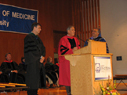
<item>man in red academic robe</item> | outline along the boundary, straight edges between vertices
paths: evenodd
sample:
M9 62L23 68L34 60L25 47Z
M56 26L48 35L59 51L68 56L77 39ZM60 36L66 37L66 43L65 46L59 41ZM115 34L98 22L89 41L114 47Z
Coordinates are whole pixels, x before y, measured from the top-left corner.
M71 86L70 81L70 62L67 60L66 60L64 56L60 56L60 55L69 54L73 54L74 51L80 48L80 45L78 40L75 36L74 38L75 33L75 29L74 26L69 26L67 29L67 35L61 38L59 44L58 50L59 60L59 84L62 85L66 86L67 95L71 95L71 91L70 86Z

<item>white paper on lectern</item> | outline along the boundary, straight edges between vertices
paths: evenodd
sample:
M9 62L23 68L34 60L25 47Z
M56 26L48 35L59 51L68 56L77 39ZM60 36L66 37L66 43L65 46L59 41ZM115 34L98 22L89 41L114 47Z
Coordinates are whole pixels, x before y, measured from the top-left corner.
M94 58L95 70L95 80L107 80L112 78L111 67L111 62L110 57L99 57L95 56Z

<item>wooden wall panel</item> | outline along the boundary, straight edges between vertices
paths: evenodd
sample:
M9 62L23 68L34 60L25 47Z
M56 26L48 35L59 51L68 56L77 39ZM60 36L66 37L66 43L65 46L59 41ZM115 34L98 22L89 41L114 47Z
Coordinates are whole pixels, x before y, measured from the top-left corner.
M71 0L73 1L72 4L73 2L72 7L72 12L73 24L76 28L76 34L78 34L80 39L84 40L85 42L87 38L88 39L92 36L92 32L93 28L100 28L100 13L99 0ZM84 46L84 42L80 40L81 46L82 47ZM79 12L80 10L80 14ZM80 18L80 22L79 20Z
M63 36L67 35L67 32L65 31L53 31L54 43L54 53L58 53L58 49L59 41Z
M39 36L42 40L46 48L46 59L49 56L54 57L54 43L53 34L53 30L66 31L67 26L71 25L72 23L72 15L71 11L72 9L71 0L0 0L0 3L6 4L13 5L20 7L26 8L39 10L38 21L42 26L42 30ZM24 48L23 50L24 44L24 37L27 35L23 34L13 33L5 32L1 31L0 34L0 64L4 61L5 57L5 54L9 52L12 53L12 59L18 63L20 63L20 60L23 55L24 57L24 52L23 54Z

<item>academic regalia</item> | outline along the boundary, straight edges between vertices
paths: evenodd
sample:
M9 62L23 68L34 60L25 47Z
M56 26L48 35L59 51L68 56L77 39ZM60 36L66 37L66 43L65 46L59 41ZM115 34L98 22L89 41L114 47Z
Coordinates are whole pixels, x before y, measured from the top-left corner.
M59 78L59 66L57 65L55 65L55 71L58 75Z
M53 63L47 62L45 65L45 67L46 75L52 80L55 85L58 79L55 71L55 65Z
M88 44L88 40L90 39L91 40L103 42L106 42L106 52L109 53L109 50L108 45L106 41L102 36L101 38L101 34L96 38L91 37L87 40L86 41L84 45L85 46L89 45Z
M3 83L8 83L9 81L8 76L7 75L3 73L1 67L0 68L0 72L2 72L1 74L0 75L0 82Z
M19 71L22 71L26 72L27 65L24 63L20 63L19 66Z
M53 63L47 62L45 65L45 67L46 71L51 72L49 71L54 71L55 73L55 68Z
M40 81L41 79L40 84L40 88L46 88L46 78L44 65L41 63L40 66L41 64L40 77Z
M7 75L9 79L9 81L13 83L17 83L22 81L22 77L20 77L18 73L10 72L13 70L17 70L18 71L19 70L18 65L17 63L11 60L11 61L4 60L6 61L2 62L1 67L3 74Z
M73 54L73 49L74 47L78 47L79 50L80 46L78 39L75 37L74 37L65 36L61 38L59 44L58 50L59 60L59 84L61 85L70 86L70 62L67 60L66 60L64 56L60 56L60 55L69 54Z
M20 63L19 66L19 73L22 75L24 83L25 83L26 70L27 67L25 63Z
M33 33L31 33L27 35L24 40L24 49L25 63L27 66L26 81L27 86L29 86L31 90L32 89L37 89L40 87L40 71L42 67L42 71L41 72L43 72L43 81L46 86L46 83L45 74L43 63L40 63L40 60L41 56L45 56L45 48L40 38Z

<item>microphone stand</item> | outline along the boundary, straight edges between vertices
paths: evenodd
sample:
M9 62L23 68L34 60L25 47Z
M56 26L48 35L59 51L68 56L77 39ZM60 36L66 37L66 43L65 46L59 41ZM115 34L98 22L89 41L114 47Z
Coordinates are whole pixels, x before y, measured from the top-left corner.
M85 41L80 38L79 39L79 35L77 35L77 38L82 41L85 42Z

